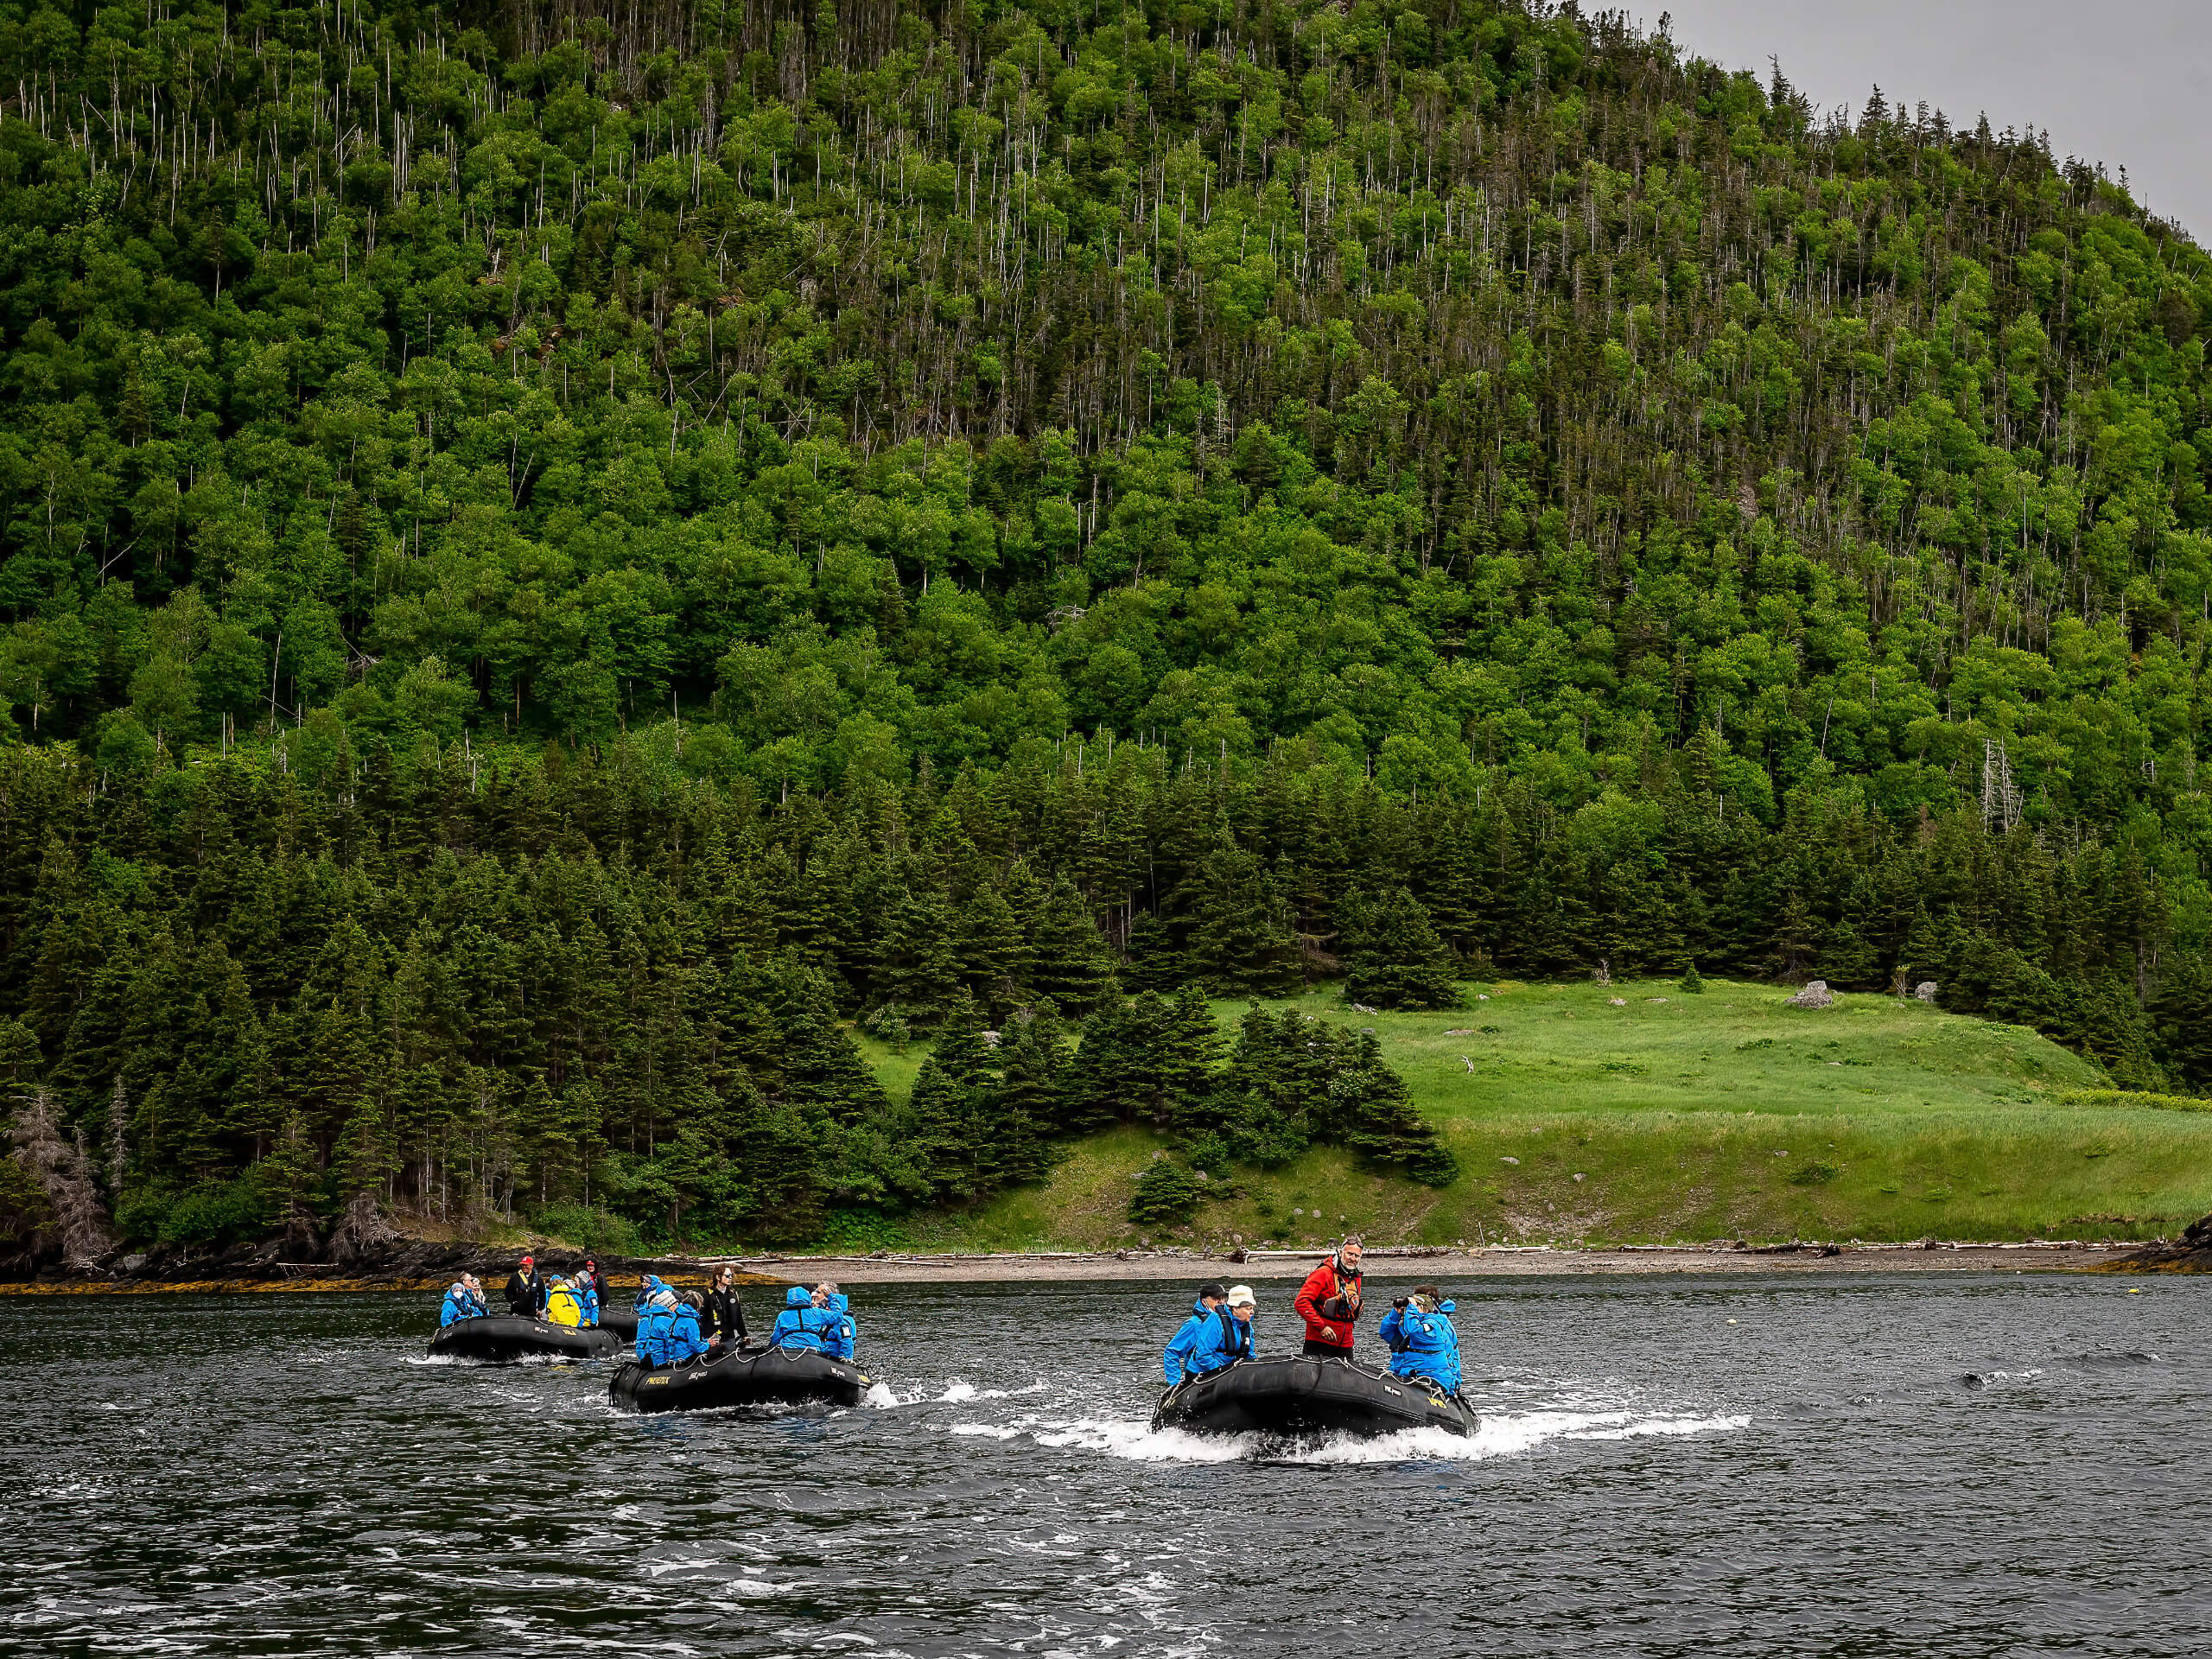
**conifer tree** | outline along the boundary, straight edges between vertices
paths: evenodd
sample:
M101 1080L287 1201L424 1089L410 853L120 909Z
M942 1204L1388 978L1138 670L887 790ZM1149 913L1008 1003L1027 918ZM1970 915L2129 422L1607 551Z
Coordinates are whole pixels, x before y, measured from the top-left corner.
M927 1172L932 1199L961 1202L978 1196L988 1187L988 1172L995 1153L978 1141L982 1123L982 1099L986 1085L983 1046L970 1020L950 1018L918 1071L906 1111L907 1132L918 1164Z
M1447 1185L1459 1173L1457 1160L1416 1111L1402 1079L1382 1061L1378 1040L1372 1033L1362 1033L1338 1055L1329 1084L1332 1112L1341 1114L1344 1141L1370 1160L1399 1167L1411 1178L1430 1186Z
M956 953L951 919L944 905L933 893L918 896L903 887L895 891L882 948L873 981L873 993L881 1004L896 1007L910 1026L927 1029L945 1017L962 986L961 963Z
M1452 1008L1462 1004L1451 954L1431 925L1427 911L1406 887L1397 886L1372 895L1356 893L1348 896L1343 907L1347 995L1353 1001L1384 1008Z
M1191 946L1192 965L1207 986L1224 994L1287 995L1301 982L1287 910L1258 857L1225 838L1216 845L1196 874Z
M990 1090L987 1115L992 1133L1001 1140L1001 1178L1009 1185L1041 1179L1050 1166L1046 1141L1065 1119L1064 1084L1070 1067L1064 1030L1049 1001L1007 1024L995 1059L1000 1076Z
M1111 994L1115 976L1110 956L1083 898L1071 881L1064 876L1055 882L1029 924L1030 982L1036 994L1051 999L1058 1007L1077 1014L1087 1013Z
M887 1097L849 1036L838 1026L826 977L796 963L785 963L772 992L782 1042L778 1100L798 1108L806 1122L848 1127L888 1107Z
M1002 1020L1015 1006L1022 990L1033 978L1029 944L1012 906L996 886L985 885L962 907L958 954L961 975L970 994L990 1018Z

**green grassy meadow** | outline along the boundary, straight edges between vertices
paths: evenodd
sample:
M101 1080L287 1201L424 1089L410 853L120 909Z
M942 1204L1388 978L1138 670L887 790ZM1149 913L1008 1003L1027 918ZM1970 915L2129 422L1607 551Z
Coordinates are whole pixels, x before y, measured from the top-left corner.
M1278 1171L1234 1171L1235 1195L1204 1205L1192 1227L1153 1242L1305 1245L1354 1225L1382 1243L1647 1243L1706 1241L2133 1238L2171 1232L2212 1209L2212 1114L2162 1109L2137 1096L2081 1104L2066 1097L2111 1088L2100 1068L2031 1032L1878 995L1843 995L1827 1011L1795 1010L1774 985L1709 980L1702 995L1682 995L1671 982L1471 985L1466 1008L1448 1013L1355 1014L1330 990L1299 1001L1308 1012L1377 1033L1387 1057L1462 1161L1459 1179L1440 1192L1366 1171L1344 1153L1318 1151ZM1073 1146L1046 1183L1010 1193L978 1210L908 1224L917 1247L1010 1249L1135 1245L1143 1235L1123 1219L1133 1174L1165 1141L1144 1131L1122 1128ZM893 1092L908 1089L919 1057L868 1048ZM1225 1027L1243 1005L1217 1006Z

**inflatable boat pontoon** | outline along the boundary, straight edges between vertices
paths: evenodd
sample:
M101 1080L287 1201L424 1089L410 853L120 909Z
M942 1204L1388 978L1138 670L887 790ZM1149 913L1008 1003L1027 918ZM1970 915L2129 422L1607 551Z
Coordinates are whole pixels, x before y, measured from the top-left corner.
M618 1370L609 1386L609 1400L619 1408L647 1413L770 1404L823 1402L846 1407L858 1405L869 1380L856 1366L809 1349L741 1350L717 1359L697 1360L672 1367L647 1367L631 1360Z
M573 1327L510 1314L496 1314L461 1320L441 1329L429 1344L430 1354L493 1363L511 1363L533 1355L579 1359L612 1356L625 1345L613 1332L594 1327Z
M1457 1395L1445 1394L1422 1381L1390 1376L1346 1359L1297 1357L1248 1360L1173 1387L1162 1396L1152 1426L1205 1434L1254 1433L1296 1440L1329 1434L1375 1436L1423 1427L1465 1436L1473 1433L1478 1420L1472 1408Z

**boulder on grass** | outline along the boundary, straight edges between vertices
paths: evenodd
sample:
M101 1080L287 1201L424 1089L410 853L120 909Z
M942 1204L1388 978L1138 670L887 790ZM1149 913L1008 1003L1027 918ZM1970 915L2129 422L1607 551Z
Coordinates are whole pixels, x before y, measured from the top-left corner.
M1825 1009L1834 1005L1834 998L1824 981L1814 980L1806 984L1802 990L1788 1001L1788 1006L1806 1009Z

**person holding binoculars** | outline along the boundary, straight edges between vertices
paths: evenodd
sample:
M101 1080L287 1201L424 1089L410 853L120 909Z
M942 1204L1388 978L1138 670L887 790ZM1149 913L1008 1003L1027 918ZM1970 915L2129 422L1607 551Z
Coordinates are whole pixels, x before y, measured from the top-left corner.
M1384 1316L1379 1332L1392 1351L1390 1371L1400 1377L1427 1382L1446 1395L1458 1394L1461 1376L1457 1332L1449 1317L1456 1304L1442 1298L1438 1286L1424 1285L1393 1300L1391 1312Z

